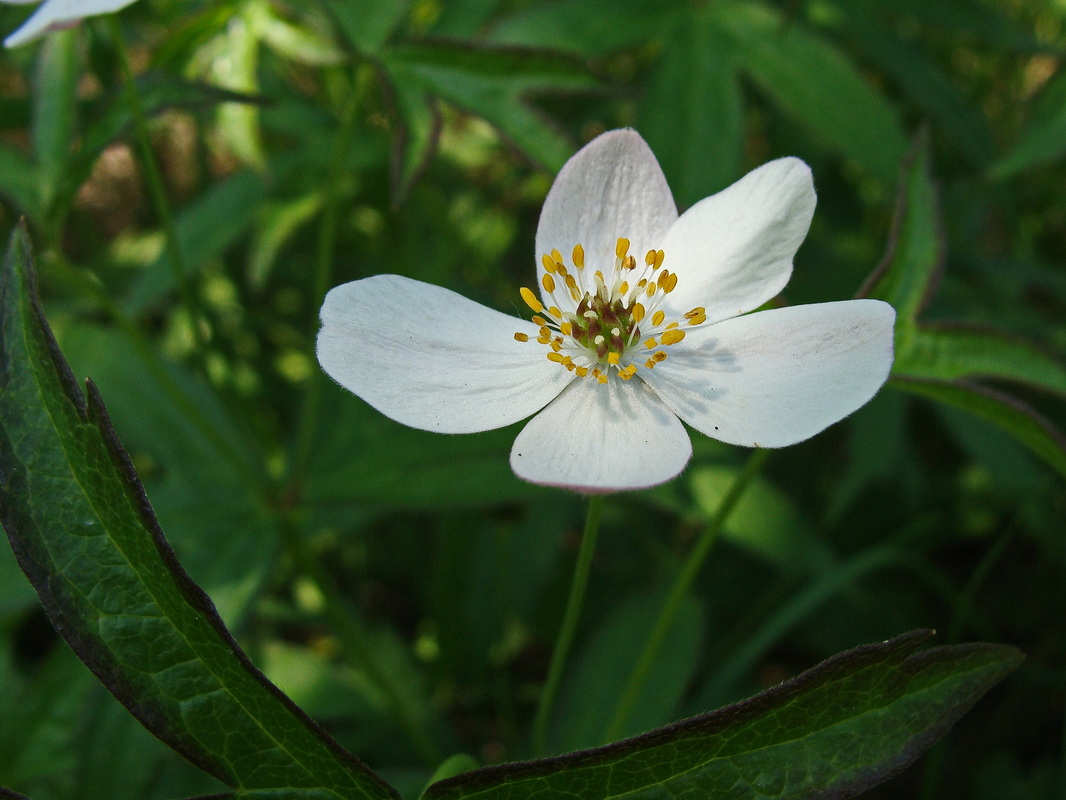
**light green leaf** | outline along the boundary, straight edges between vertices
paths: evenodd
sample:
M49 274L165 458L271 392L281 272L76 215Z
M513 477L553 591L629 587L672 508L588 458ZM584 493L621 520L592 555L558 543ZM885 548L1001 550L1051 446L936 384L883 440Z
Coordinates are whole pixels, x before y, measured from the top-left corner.
M706 7L689 14L678 14L657 67L651 77L639 109L637 127L656 153L679 205L684 208L727 186L739 177L743 132L743 105L732 45L716 26Z
M1031 408L1015 398L977 385L960 382L949 383L930 380L894 379L890 382L895 388L961 409L990 421L1002 428L1063 476L1066 476L1066 438L1057 428Z
M737 62L784 111L807 127L828 146L859 164L887 184L894 183L899 163L907 150L907 141L893 107L882 96L837 49L793 20L788 20L767 5L743 0L732 0L708 5L720 29L733 40Z
M315 191L296 198L274 202L262 208L254 228L248 255L248 282L253 289L260 289L265 285L279 255L288 240L306 223L315 217L322 207L324 198L322 192Z
M962 325L926 324L920 326L904 340L904 347L896 353L893 374L898 377L951 381L959 379L989 379L1017 382L1066 396L1066 365L1050 354L1024 340L993 329Z
M225 628L207 597L182 569L157 524L130 461L117 438L94 384L83 394L51 334L38 301L27 233L21 227L14 235L0 277L0 510L13 548L58 630L105 684L149 730L203 770L250 796L256 790L279 797L378 800L398 797L394 791L330 739L256 670Z
M983 644L962 645L915 652L930 633L914 632L886 642L864 646L834 657L797 677L741 703L602 748L536 761L475 770L431 786L425 800L484 800L579 796L585 800L601 798L728 797L735 800L845 798L874 785L902 769L941 736L993 685L1015 668L1022 657L1011 647Z
M34 157L41 171L44 193L49 203L55 198L56 188L67 165L71 159L76 123L77 103L75 95L79 69L76 31L68 30L47 35L41 49L35 78L32 133Z
M4 142L0 142L0 196L6 196L22 211L36 221L43 221L44 203L42 179L41 172L30 156Z

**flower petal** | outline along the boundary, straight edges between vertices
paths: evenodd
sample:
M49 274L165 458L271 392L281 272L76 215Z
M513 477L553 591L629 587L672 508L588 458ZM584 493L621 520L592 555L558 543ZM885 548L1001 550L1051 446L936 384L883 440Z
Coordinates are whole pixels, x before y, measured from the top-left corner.
M442 433L466 433L502 427L533 414L561 392L573 375L545 358L546 349L536 343L515 341L514 332L521 331L537 337L537 328L532 323L491 310L449 290L396 275L380 275L337 286L327 294L321 312L323 325L317 339L317 356L323 368L335 380L390 418L409 426Z
M794 158L782 158L759 167L728 188L699 202L686 211L670 229L660 247L665 251L665 267L678 275L677 287L662 304L669 316L676 316L701 305L712 322L727 319L755 309L780 292L791 276L793 257L806 235L814 212L816 197L810 170L804 162Z
M539 284L543 271L541 256L557 248L569 264L574 245L583 245L588 271L613 269L617 239L622 237L630 239L632 253L641 265L648 249L658 249L667 231L677 218L676 205L661 169L650 148L635 131L626 129L604 133L583 147L560 170L545 200L536 235L536 255Z
M709 436L732 444L763 447L781 447L805 440L853 412L870 400L887 378L892 362L894 308L877 300L854 300L769 310L690 330L683 342L670 346L669 357L655 368L638 373L682 420Z
M636 380L625 382L615 379L602 385L590 379L579 379L570 384L563 393L528 423L516 439L510 457L512 469L520 478L534 483L563 487L587 493L599 493L648 487L668 481L683 470L691 455L691 442L682 424L645 385Z
M46 0L22 26L4 40L5 47L11 48L27 43L53 30L71 26L85 17L113 12L132 4L136 0Z

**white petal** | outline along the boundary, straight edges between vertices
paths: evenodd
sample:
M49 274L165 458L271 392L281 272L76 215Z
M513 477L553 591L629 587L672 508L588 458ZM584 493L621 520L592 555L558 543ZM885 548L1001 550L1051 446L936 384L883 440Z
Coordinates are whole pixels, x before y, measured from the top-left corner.
M682 423L638 380L622 381L614 378L606 385L587 378L576 380L557 398L526 425L515 441L510 458L512 468L519 477L534 483L563 487L588 493L595 493L644 488L668 481L683 470L691 455L691 443Z
M11 48L27 43L53 30L70 26L85 17L113 12L132 4L136 0L47 0L22 26L4 40L5 46Z
M408 426L443 433L466 433L502 427L533 414L558 394L573 376L561 366L546 359L547 348L534 342L519 343L512 337L517 330L537 336L537 327L526 321L491 310L446 289L395 275L381 275L337 286L327 294L321 312L323 325L317 339L317 356L323 368L335 380L387 416Z
M816 200L810 169L799 159L784 158L763 165L726 189L697 203L684 213L671 228L661 246L665 253L664 267L678 274L677 287L662 305L671 317L698 306L703 306L711 321L727 319L755 309L780 292L791 276L793 257L806 235L814 212Z
M613 271L617 238L628 238L631 243L631 252L641 265L648 249L658 249L667 231L677 218L676 205L661 169L650 148L635 131L626 129L604 133L579 150L560 170L544 203L536 236L536 256L539 281L542 274L541 257L557 248L569 265L574 245L582 244L589 274L596 269Z
M653 369L639 372L669 407L689 425L718 440L746 446L781 447L805 440L866 404L886 380L892 363L894 308L877 300L855 300L775 309L725 321L689 331L683 341L669 348L669 357Z

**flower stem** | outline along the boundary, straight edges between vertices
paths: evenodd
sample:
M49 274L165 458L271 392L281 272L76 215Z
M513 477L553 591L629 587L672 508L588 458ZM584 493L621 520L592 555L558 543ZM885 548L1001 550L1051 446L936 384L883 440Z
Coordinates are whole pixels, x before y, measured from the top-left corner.
M175 281L181 293L195 344L196 357L202 364L206 351L206 343L200 323L202 317L193 287L186 269L172 214L160 170L151 146L147 117L141 97L137 89L120 24L115 14L109 14L107 20L123 82L125 98L132 119L134 132L153 206L163 228L168 258Z
M738 474L728 492L721 502L714 517L705 526L676 579L662 610L638 660L603 738L604 742L613 741L619 737L637 700L678 612L716 541L723 526L767 458L769 451L765 449L757 449L749 458L742 471Z
M557 639L545 685L542 691L533 728L533 743L534 753L539 756L545 751L548 720L573 640L584 599L601 517L604 495L592 495L589 500L587 516L568 601L561 628Z

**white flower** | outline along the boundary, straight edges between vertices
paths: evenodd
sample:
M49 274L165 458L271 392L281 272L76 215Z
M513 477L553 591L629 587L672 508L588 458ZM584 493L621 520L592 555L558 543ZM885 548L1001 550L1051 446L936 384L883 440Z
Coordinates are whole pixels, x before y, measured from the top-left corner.
M520 290L533 313L532 323L496 312L445 289L395 275L376 276L337 286L324 298L317 347L319 361L330 376L384 414L408 426L449 434L483 431L511 424L539 411L515 439L511 467L523 480L593 493L653 486L677 476L691 457L691 443L681 420L714 439L754 447L779 447L805 440L864 405L887 379L892 360L894 309L881 301L857 300L774 309L742 316L777 295L790 278L793 257L808 230L816 200L809 167L793 157L767 163L723 191L699 202L680 217L659 165L644 140L632 130L606 132L578 152L561 170L545 201L536 234L539 291Z
M45 0L41 7L17 30L4 40L5 47L11 48L30 42L52 31L70 27L78 23L84 17L115 12L131 4L136 0ZM0 0L8 4L31 4L39 0Z

